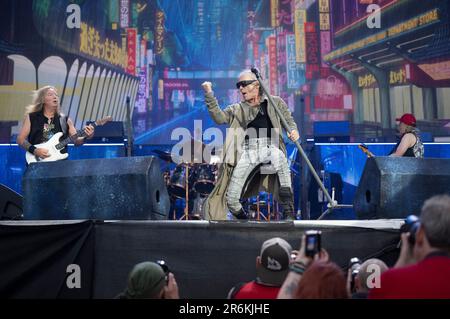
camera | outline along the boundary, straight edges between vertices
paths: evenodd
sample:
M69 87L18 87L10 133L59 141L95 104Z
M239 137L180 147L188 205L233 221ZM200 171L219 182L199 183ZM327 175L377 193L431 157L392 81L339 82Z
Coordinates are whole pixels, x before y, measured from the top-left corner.
M167 264L164 260L157 260L156 262L163 270L165 274L166 285L168 282L169 274L170 270Z
M305 255L312 258L316 254L320 252L321 250L321 231L313 230L308 230L310 231L306 231L306 240Z
M355 278L358 274L361 266L361 262L359 258L356 257L352 257L354 258L351 258L349 264L349 268L351 272L351 283L350 281L351 291L354 292L355 292Z
M402 233L409 233L409 243L413 246L415 243L415 236L418 229L420 225L420 221L418 217L415 215L410 215L406 217L406 218L403 225L401 226L400 231Z

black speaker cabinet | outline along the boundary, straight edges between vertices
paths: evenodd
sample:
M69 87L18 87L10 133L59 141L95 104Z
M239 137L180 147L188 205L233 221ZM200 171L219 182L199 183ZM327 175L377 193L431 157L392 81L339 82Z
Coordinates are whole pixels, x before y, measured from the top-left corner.
M76 160L33 163L27 169L23 178L24 208L24 219L41 220L91 219L128 220L157 219L167 219L170 206L169 198L158 160L154 157L125 157L121 158Z
M370 219L403 218L410 214L420 215L421 208L425 200L435 195L442 194L450 194L450 160L446 159L399 157L375 157L367 160L361 179L354 198L354 207L356 214L359 219Z
M22 219L23 215L22 214L22 204L23 200L22 196L13 190L6 186L0 183L0 219L13 220Z

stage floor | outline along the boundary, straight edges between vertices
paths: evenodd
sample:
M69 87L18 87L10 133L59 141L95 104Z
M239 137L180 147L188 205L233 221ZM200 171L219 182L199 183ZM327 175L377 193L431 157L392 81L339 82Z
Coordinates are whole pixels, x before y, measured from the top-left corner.
M297 250L301 236L306 230L317 229L322 231L322 246L329 251L331 259L345 270L351 257L363 259L377 257L392 265L398 256L399 229L404 220L298 221L257 222L253 221L169 221L65 220L61 221L0 221L0 297L13 298L112 298L125 288L128 274L134 264L143 261L165 260L176 277L182 298L225 298L230 288L239 282L252 280L255 276L255 259L264 240L277 236L285 239ZM79 265L81 275L81 288L68 289L66 282L67 276L71 274L67 267L73 264Z

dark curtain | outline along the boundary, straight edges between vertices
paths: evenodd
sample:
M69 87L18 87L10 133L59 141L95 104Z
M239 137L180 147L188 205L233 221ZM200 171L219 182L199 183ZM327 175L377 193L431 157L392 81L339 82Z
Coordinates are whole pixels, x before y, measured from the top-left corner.
M94 257L94 224L91 220L80 223L36 226L16 225L0 225L0 298L92 298L92 292ZM72 264L80 266L81 282L81 288L67 288L66 279L72 273L67 271L67 267Z

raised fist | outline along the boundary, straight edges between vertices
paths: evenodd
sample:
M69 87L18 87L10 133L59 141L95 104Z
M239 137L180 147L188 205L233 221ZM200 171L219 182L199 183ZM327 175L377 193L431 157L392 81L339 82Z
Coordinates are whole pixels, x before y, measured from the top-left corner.
M206 81L202 83L202 87L205 93L209 93L212 92L212 83L207 81Z

